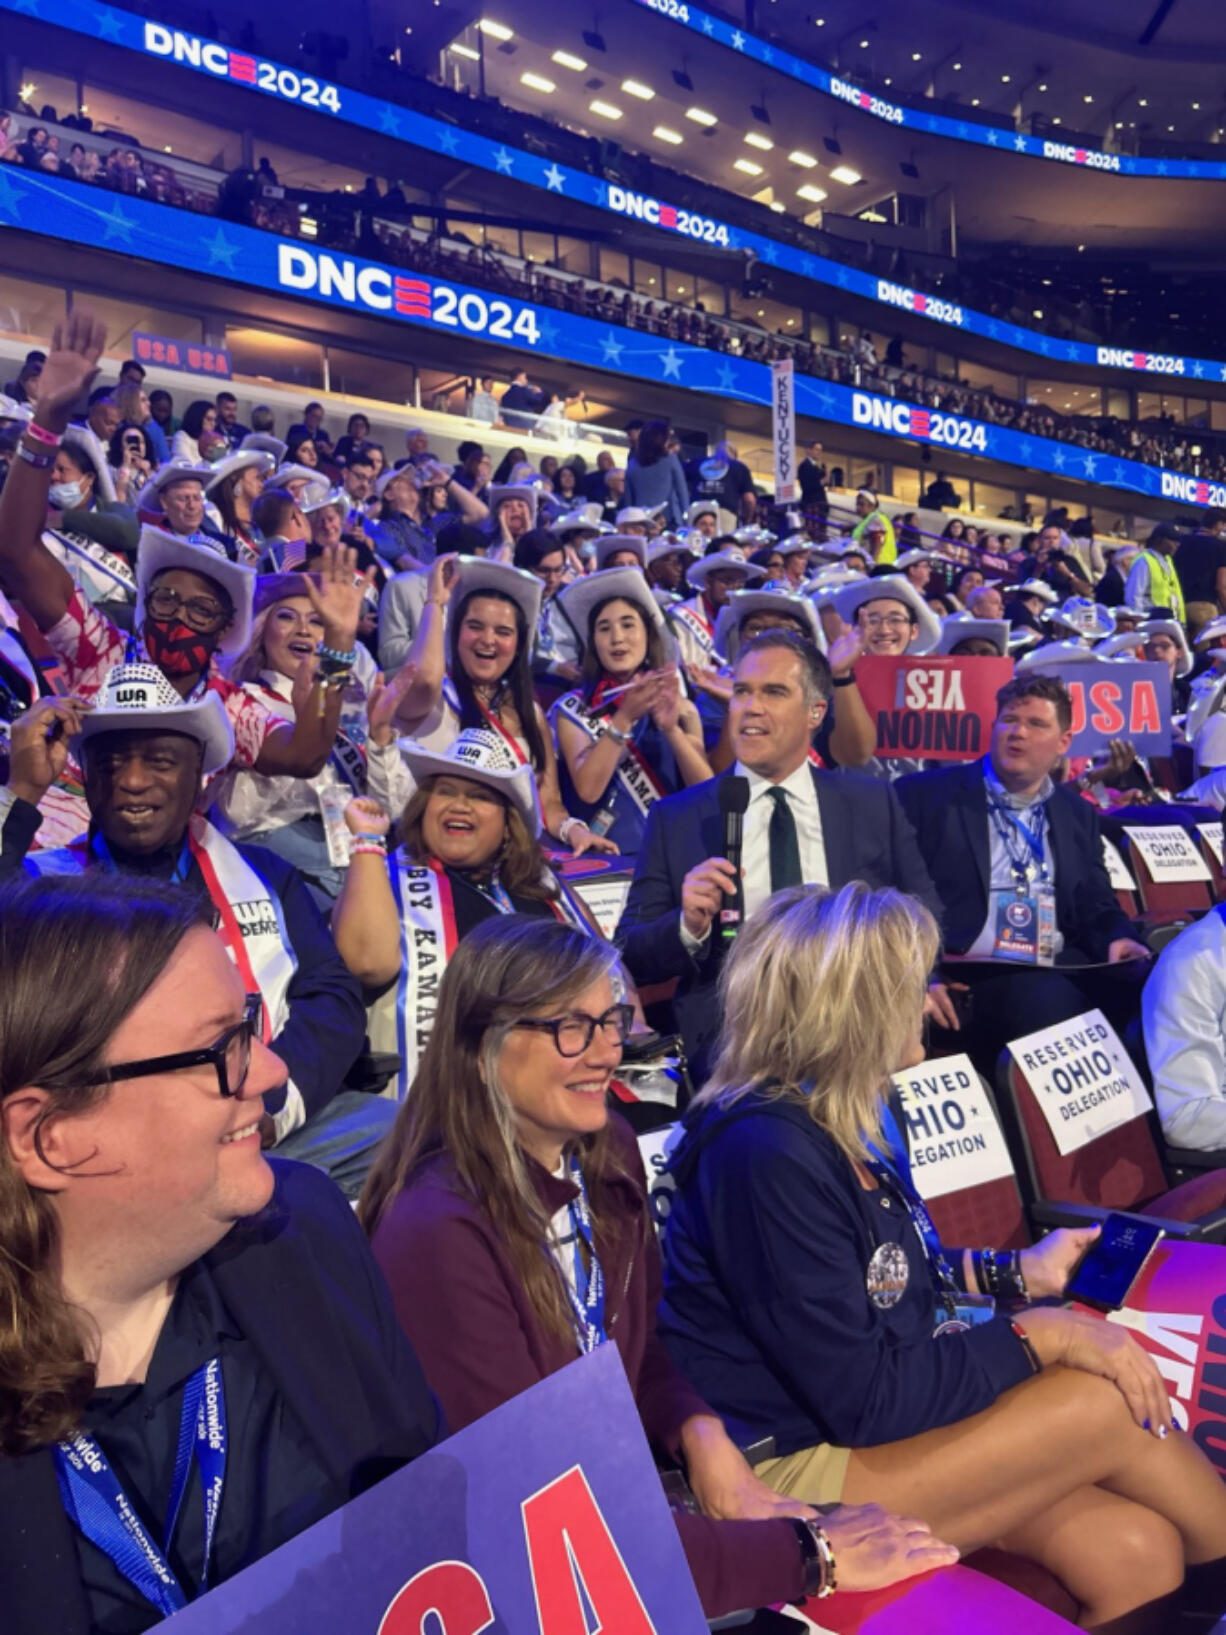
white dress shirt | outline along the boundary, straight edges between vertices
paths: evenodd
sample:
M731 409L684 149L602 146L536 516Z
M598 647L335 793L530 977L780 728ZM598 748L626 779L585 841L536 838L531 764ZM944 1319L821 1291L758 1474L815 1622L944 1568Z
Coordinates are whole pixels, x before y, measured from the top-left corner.
M774 804L769 792L776 785L737 762L731 770L749 780L750 800L743 822L742 868L746 920L771 897L769 846L769 826ZM789 807L795 820L803 882L812 885L829 886L829 879L819 803L811 764L807 759L777 786L787 791ZM700 939L693 937L681 920L681 944L692 954L705 947L711 930Z
M1141 1005L1145 1044L1153 1079L1156 1105L1166 1139L1174 1146L1209 1151L1226 1147L1226 921L1221 904L1180 932L1161 952L1143 988Z

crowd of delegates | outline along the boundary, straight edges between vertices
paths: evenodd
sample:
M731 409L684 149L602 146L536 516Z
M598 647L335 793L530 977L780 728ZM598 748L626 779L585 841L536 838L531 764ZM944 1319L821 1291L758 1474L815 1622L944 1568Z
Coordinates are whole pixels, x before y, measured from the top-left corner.
M1226 760L1226 517L1101 557L1058 516L1012 553L1009 584L986 575L964 529L926 545L863 489L848 536L834 539L829 507L774 514L727 443L687 466L663 421L632 425L626 469L491 460L477 443L444 461L417 427L390 460L358 413L338 436L316 403L286 432L242 425L232 393L157 417L136 364L96 387L105 334L79 311L23 369L26 403L4 405L16 448L0 503L0 702L6 745L0 824L0 1173L0 1492L35 1519L36 1549L0 1546L7 1629L46 1630L47 1563L55 1560L56 1629L142 1629L344 1502L379 1468L392 1468L608 1338L617 1342L652 1446L684 1467L697 1507L675 1516L708 1615L832 1589L887 1583L996 1543L1044 1565L1076 1600L1085 1627L1162 1630L1176 1596L1221 1610L1226 1494L1201 1451L1177 1435L1158 1370L1125 1330L1052 1306L1094 1232L1060 1230L1017 1257L943 1248L913 1224L908 1157L884 1101L890 1075L922 1058L921 1034L988 1067L1007 1039L1099 1005L1122 1029L1137 1017L1151 949L1115 901L1102 860L1100 805L1151 799L1169 771L1118 743L1098 762L1074 762L1066 662L1109 666L1133 652L1167 666L1205 800ZM233 1497L210 1546L192 1496L156 1586L132 1572L78 1494L70 1446L112 1462L154 1550L188 1377L213 1368L238 1414ZM1184 1144L1220 1145L1226 1099L1220 912L1169 944L1145 994L1160 1109ZM982 758L942 769L879 749L858 677L866 655L1017 659ZM653 1046L653 1027L680 1036L694 1088L674 1166L677 1199L661 1262L635 1140L609 1098L624 1052ZM1002 964L999 909L1020 900L1045 917L1052 957ZM614 937L602 934L578 881L588 864L632 875ZM1185 957L1199 967L1195 1039L1177 1019ZM122 482L129 428L164 438ZM725 856L725 817L741 798L742 870ZM346 1413L314 1419L305 1404L344 1398ZM275 1198L275 1230L241 1227ZM288 1379L284 1347L310 1355Z
M769 333L751 320L731 322L696 305L647 298L625 287L601 283L481 246L463 247L463 234L449 241L415 232L395 216L412 217L412 208L398 187L381 193L373 177L358 194L335 192L312 204L316 243L324 247L377 255L426 274L465 280L601 321L765 363L790 356L802 374L859 386L935 408L1118 457L1125 457L1210 479L1226 478L1226 450L1216 446L1212 431L1191 431L1164 420L1128 424L1113 417L1060 414L1049 407L1017 401L908 364L901 336L893 338L880 358L872 335L865 330L842 351L785 332ZM77 140L62 152L65 138L55 129L0 114L0 159L206 213L218 212L268 231L294 236L300 231L301 212L268 164L227 177L212 198L144 149L124 143L106 154ZM580 400L580 392L541 400L533 420L541 433L564 432L567 402Z

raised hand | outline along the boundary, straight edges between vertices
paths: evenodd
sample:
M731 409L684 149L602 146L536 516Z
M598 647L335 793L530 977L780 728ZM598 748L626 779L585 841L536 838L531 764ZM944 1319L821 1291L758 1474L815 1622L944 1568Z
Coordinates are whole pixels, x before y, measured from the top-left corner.
M354 836L366 836L385 837L390 829L390 817L377 801L367 797L356 797L349 801L344 810L344 819L347 827Z
M354 648L365 595L369 587L372 569L360 574L357 567L357 553L353 548L339 544L325 547L317 571L319 586L314 583L314 575L305 578L307 594L324 627L323 644L340 652L350 652Z
M842 677L851 673L855 663L864 651L862 634L858 627L849 625L832 609L832 619L822 621L826 631L828 646L828 658L832 673L836 677ZM831 636L831 624L837 624L837 634Z
M430 569L427 584L427 600L438 604L441 608L445 608L449 603L456 573L458 569L458 556L454 553L449 553L436 558Z
M417 676L417 667L407 661L396 674L388 680L377 678L368 697L366 706L369 740L378 747L384 747L397 736L395 722L400 707Z
M62 431L67 424L69 412L91 386L98 372L98 364L106 343L105 325L86 310L78 309L54 326L50 350L43 366L35 410L35 422L53 431Z
M35 806L62 774L69 756L69 739L80 732L83 718L93 707L90 702L76 697L48 697L39 700L12 724L10 736L10 766L8 786L13 793Z

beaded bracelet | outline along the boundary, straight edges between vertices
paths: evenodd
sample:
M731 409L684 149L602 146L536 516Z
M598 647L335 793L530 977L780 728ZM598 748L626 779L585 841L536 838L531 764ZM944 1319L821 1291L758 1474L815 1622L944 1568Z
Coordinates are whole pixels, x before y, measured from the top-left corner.
M318 645L316 651L320 658L335 665L350 668L356 663L358 655L356 647L346 652L330 648L321 641Z
M998 1298L1023 1300L1028 1296L1019 1251L996 1251L989 1249L972 1251L972 1261L980 1288L985 1293Z
M24 435L50 449L58 449L61 445L63 440L62 435L56 434L32 421L26 424L22 431Z
M350 846L350 857L366 854L386 857L386 842L383 837L372 835L361 835Z

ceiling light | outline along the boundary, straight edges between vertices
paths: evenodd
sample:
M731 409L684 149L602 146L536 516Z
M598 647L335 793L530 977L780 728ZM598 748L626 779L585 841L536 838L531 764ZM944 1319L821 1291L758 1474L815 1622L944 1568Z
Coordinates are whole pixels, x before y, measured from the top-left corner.
M1086 104L1090 104L1093 102L1093 98L1092 94L1086 93L1083 99Z
M589 105L590 111L600 117L612 120L619 120L622 116L622 110L614 105L598 99L592 101Z
M1042 320L1044 316L1044 313L1042 309L1034 309L1032 314L1035 319Z
M552 52L551 60L558 65L577 72L584 72L589 65L586 60L561 49Z
M869 40L861 40L859 43L860 49L868 49L869 45Z
M530 88L545 94L552 94L556 89L556 83L534 72L523 72L521 76L521 83Z
M481 18L477 25L482 32L500 41L506 41L513 38L513 30L503 24L489 18Z
M815 20L815 27L821 27L825 26L825 18L819 18Z
M681 145L684 139L682 134L668 127L660 125L654 128L652 135L659 140L672 145Z
M1200 107L1200 103L1195 101L1191 105L1193 110L1199 111Z
M1168 133L1174 133L1175 129L1174 125L1168 125L1167 129Z
M1053 125L1059 125L1063 122L1060 116L1055 116L1053 119Z
M1138 105L1141 107L1148 107L1148 100L1145 98L1140 98Z
M771 139L756 131L750 131L745 134L743 140L748 144L762 151L771 151L775 145Z
M955 62L951 65L954 71L961 71L963 66L961 62Z
M25 83L20 88L20 95L22 100L28 102L34 95L37 89L36 85L32 83Z
M772 212L779 213L784 213L786 206L780 201L773 201L769 207Z
M892 79L890 76L886 76L883 83L887 86L892 86Z
M466 44L459 42L449 45L448 50L455 54L467 59L477 61L480 56L479 52Z
M830 173L832 179L849 186L859 183L862 179L861 174L849 166L841 165L832 169Z
M977 96L971 99L971 105L974 107L978 107L980 104L980 100Z
M794 150L788 154L789 162L807 169L814 168L818 162L816 158L802 150Z
M692 121L704 127L712 127L718 123L717 117L709 112L698 107L692 107L686 110L686 117Z
M922 58L922 54L917 51L911 54L911 60L914 62L919 62Z
M733 168L745 174L752 176L760 176L763 172L763 167L755 162L744 158L738 158L734 163Z
M1011 77L1008 73L1001 75L1001 80L1003 84L1009 84L1011 81Z
M809 202L817 204L822 202L829 196L825 190L815 185L806 183L797 189L797 196L802 198Z
M654 89L642 83L632 79L622 80L621 87L624 92L642 101L651 101L656 95Z

